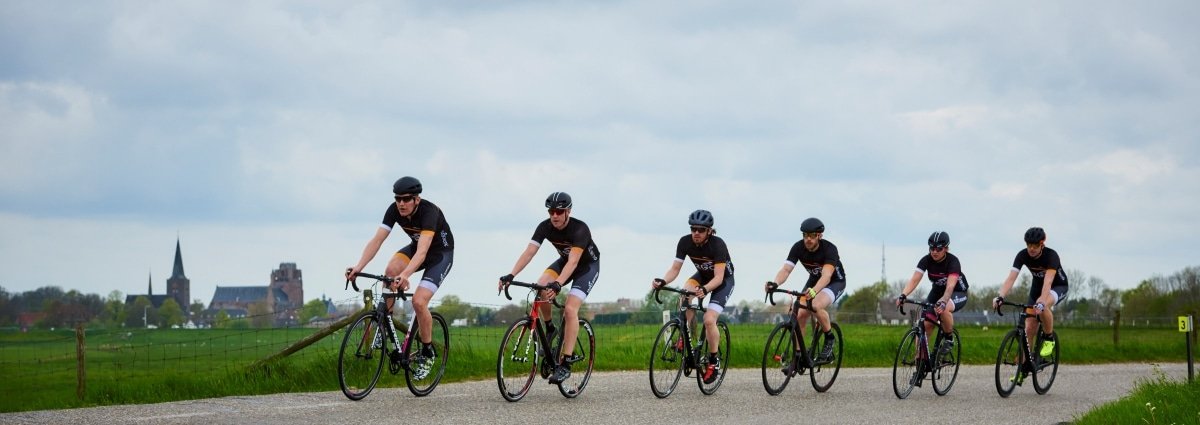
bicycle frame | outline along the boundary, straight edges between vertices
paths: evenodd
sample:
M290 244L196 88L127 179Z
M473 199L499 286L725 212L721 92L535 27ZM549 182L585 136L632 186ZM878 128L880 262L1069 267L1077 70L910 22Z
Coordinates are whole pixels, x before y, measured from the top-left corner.
M562 339L559 340L559 346L551 346L552 342L540 319L541 306L549 304L561 309L563 305L559 304L556 297L546 300L539 296L539 291L550 289L548 286L523 282L513 281L504 286L504 294L508 300L513 300L508 291L509 285L514 285L529 288L533 298L529 311L525 317L529 322L527 329L535 334L539 343L536 347L543 359L553 363L557 361L557 353L561 350ZM565 316L559 323L560 333L565 326ZM516 357L515 351L512 356Z
M940 317L935 316L935 321L928 318L925 313L933 311L935 305L927 302L910 300L906 299L903 303L917 305L921 307L916 318L913 321L912 329L917 333L918 348L916 361L920 362L927 372L935 367L933 357L930 356L929 349L928 334L925 329L924 323L929 322L936 330L936 334L935 343L939 344L947 338L948 334L942 329ZM902 303L899 307L901 315L907 315Z
M394 319L388 311L387 300L398 298L405 301L414 294L410 293L399 292L381 293L377 298L373 289L378 286L380 282L390 282L389 278L359 272L358 276L372 278L378 281L369 289L364 292L364 301L369 303L378 299L373 313L379 323L387 323L387 327L382 330L384 334L380 342L386 346L383 340L390 341L399 353L398 360L399 364L405 368L409 367L408 354L414 334L418 332L415 315L409 315L406 331L402 341L399 337ZM378 332L373 332L369 329L364 335L364 339L371 335L378 336ZM358 289L355 282L355 289ZM371 345L374 346L374 340Z
M695 316L689 321L686 317L687 311L695 311L702 315L708 311L703 307L706 296L695 296L692 292L664 286L655 289L655 299L659 304L663 303L659 296L659 291L664 290L677 293L683 296L691 298L685 303L681 302L677 310L677 316L673 317L671 320L679 324L685 346L688 348L684 354L685 367L693 369L697 368L696 347L707 342L706 334L703 330L704 326L702 321L701 325L702 329L698 340L693 344L691 326L691 322L696 320Z
M812 356L804 342L804 332L798 321L797 316L800 309L804 309L814 313L809 318L811 326L818 326L815 311L807 294L802 291L795 291L776 288L768 291L767 295L771 305L775 305L773 294L778 292L793 296L792 303L789 308L786 323L796 337L794 343L793 349L797 352L803 361L801 365L810 369L816 366Z
M1030 341L1029 335L1025 328L1027 320L1031 317L1035 319L1039 338L1041 337L1042 321L1039 314L1036 311L1036 305L1032 305L1019 303L1013 303L1006 300L1002 302L1001 308L1005 305L1021 308L1016 318L1014 327L1021 343L1022 365L1036 365L1035 350L1029 345ZM998 315L1003 316L1001 309L997 307L996 311Z

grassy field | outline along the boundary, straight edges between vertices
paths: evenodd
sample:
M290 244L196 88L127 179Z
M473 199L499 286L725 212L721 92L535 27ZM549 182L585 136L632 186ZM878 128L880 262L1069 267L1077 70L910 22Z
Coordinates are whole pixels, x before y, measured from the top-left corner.
M264 369L250 370L248 366L315 332L315 329L272 329L268 330L186 330L88 331L86 338L86 390L83 400L76 398L77 367L74 331L0 332L0 374L7 381L0 389L0 410L5 412L130 403L144 403L234 395L337 390L336 357L342 334L337 333ZM1121 362L1184 361L1185 344L1182 335L1173 329L1124 329L1120 345L1114 345L1110 328L1064 328L1059 330L1062 361L1075 364ZM451 328L451 357L444 382L494 378L495 358L503 328L495 327ZM641 325L596 325L596 370L645 370L650 346L659 326ZM845 325L844 367L891 366L895 348L906 327ZM731 329L732 353L725 363L736 368L759 368L763 346L771 325L732 325ZM1005 329L961 326L964 364L992 364ZM380 384L385 387L404 386L403 377L384 374Z
M1096 408L1076 420L1077 424L1085 425L1096 424L1200 424L1200 381L1186 382L1169 380L1161 373L1157 378L1139 383L1136 389L1129 395L1121 399Z

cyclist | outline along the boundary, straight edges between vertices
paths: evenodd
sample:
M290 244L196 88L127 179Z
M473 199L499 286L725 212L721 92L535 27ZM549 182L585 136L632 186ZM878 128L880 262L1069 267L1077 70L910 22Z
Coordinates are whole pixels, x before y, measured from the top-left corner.
M953 312L966 304L968 297L968 285L966 277L962 272L959 259L949 251L950 238L947 232L938 231L931 234L928 239L929 253L920 259L910 280L896 300L896 305L900 306L918 285L923 275L927 274L933 287L925 301L935 304L934 313L940 318L943 331L947 334L947 338L939 349L944 353L949 352L953 346ZM924 324L927 334L932 333L932 323L926 321Z
M1037 316L1041 319L1046 339L1039 354L1043 356L1052 355L1055 342L1052 307L1064 300L1069 289L1068 278L1062 267L1059 255L1056 251L1045 246L1046 232L1040 227L1032 227L1026 231L1024 238L1027 248L1017 253L1011 270L993 302L993 307L998 309L1006 295L1015 283L1022 266L1027 267L1033 277L1027 304L1034 304ZM1027 342L1032 346L1037 324L1035 318L1031 316L1026 321Z
M693 212L689 215L690 234L680 238L677 246L674 260L662 278L651 283L655 288L668 284L676 278L681 270L685 256L691 259L697 270L684 284L692 290L694 296L702 297L712 294L703 318L708 346L708 365L702 376L705 383L712 383L720 375L719 336L717 321L734 288L734 270L726 243L719 237L715 236L714 221L713 215L709 211L700 209ZM688 325L692 324L693 312L689 309L685 314ZM680 301L681 305L688 302L690 297L681 297Z
M499 287L510 281L525 268L535 255L543 242L548 240L558 252L560 257L546 268L538 280L539 284L551 286L554 290L541 291L540 297L550 301L561 287L568 282L572 283L563 312L564 324L562 349L549 383L556 384L563 382L571 375L570 364L579 360L575 355L566 358L563 353L573 353L579 326L577 313L598 279L600 254L592 239L590 229L584 222L570 216L573 204L570 195L564 192L554 192L544 201L550 217L537 226L527 247L517 260L510 273L500 278ZM546 321L546 327L552 336L555 331L551 318L550 305L542 305L541 315Z
M419 284L412 297L412 303L418 324L419 336L422 346L415 361L419 364L425 364L436 357L432 342L432 319L428 304L446 277L452 266L454 245L453 234L441 209L430 201L421 198L422 184L417 178L405 176L393 182L394 203L387 206L383 219L374 236L367 243L357 264L347 269L347 278L352 279L375 257L385 240L397 225L412 241L391 257L385 270L385 276L396 278L389 289L393 291L406 291L410 286L409 278L417 271L424 270ZM394 299L387 299L390 312Z
M821 220L811 216L801 223L802 239L793 245L784 264L777 274L774 281L766 283L765 289L769 291L772 287L783 284L797 265L803 266L805 272L809 274L805 288L812 306L816 313L816 318L824 335L824 344L819 356L821 361L829 360L833 353L835 336L832 331L827 308L844 292L846 285L846 278L837 248L833 243L823 239L825 227ZM808 309L799 309L797 316L800 326L804 327L810 314Z

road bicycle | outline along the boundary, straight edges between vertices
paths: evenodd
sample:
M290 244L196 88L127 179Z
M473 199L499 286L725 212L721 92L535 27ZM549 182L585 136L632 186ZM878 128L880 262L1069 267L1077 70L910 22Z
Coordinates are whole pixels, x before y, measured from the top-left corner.
M688 311L692 311L701 316L708 310L703 307L704 297L697 296L685 303L681 302L676 316L665 323L658 333L651 351L649 366L649 377L652 391L657 398L666 398L674 391L682 375L690 376L692 371L696 371L696 379L701 392L707 396L715 393L723 381L728 365L730 341L727 323L723 320L717 320L719 349L718 358L726 363L725 367L719 367L713 372L718 375L706 384L705 377L709 362L705 328L702 319L698 340L693 343L691 325L685 318ZM687 296L694 295L691 291L663 286L658 286L654 291L654 298L660 304L664 303L659 297L659 292L664 290ZM661 279L654 280L665 285Z
M914 387L919 387L927 374L932 382L935 393L940 396L947 394L955 382L960 364L962 346L957 329L952 332L951 345L944 347L948 336L942 328L940 319L934 311L936 304L906 299L898 307L901 314L905 316L904 304L919 305L921 309L913 320L912 328L905 333L896 352L893 371L893 391L898 398L903 399L910 395ZM935 352L931 355L924 323L928 323L937 329L933 347Z
M1037 304L1022 304L1002 300L1001 305L996 308L996 313L1003 317L1002 306L1013 306L1019 309L1014 328L1007 333L1002 341L997 355L995 373L995 385L1000 396L1007 397L1011 394L1017 385L1021 385L1027 376L1032 375L1034 389L1037 394L1044 394L1048 392L1055 379L1059 363L1060 338L1057 338L1050 355L1044 356L1040 354L1047 337L1042 330L1042 323L1038 311ZM1026 320L1030 317L1036 318L1038 330L1033 347L1029 347L1029 339L1025 328Z
M516 321L508 328L502 339L496 365L497 381L500 392L507 401L513 402L521 400L529 391L536 375L545 379L553 373L562 345L563 321L553 335L549 335L540 318L540 307L548 303L562 309L556 297L546 301L537 295L540 290L552 290L557 293L560 287L515 281L506 281L502 287L507 300L512 300L509 290L510 286L530 288L529 313ZM574 398L581 394L589 381L594 365L594 333L590 322L580 317L575 349L562 360L575 371L569 378L557 384L560 393L566 398Z
M368 306L375 304L375 309L365 311L347 328L340 349L338 359L338 381L343 394L351 400L360 400L368 395L377 385L386 359L389 372L394 375L403 371L408 389L416 396L426 396L434 390L443 376L450 352L449 334L445 319L438 313L432 312L432 356L423 355L417 335L419 327L414 314L409 317L408 327L399 335L394 322L388 311L387 300L398 298L405 300L413 294L400 292L383 293L378 296L374 290L382 284L394 283L394 278L363 273L358 273L354 276L375 279L371 289L364 290L364 303ZM355 291L360 292L358 285L353 279L347 279L347 287L352 285Z
M773 293L785 293L794 297L784 322L776 326L769 336L763 353L762 364L762 377L765 390L771 395L777 395L782 392L794 375L808 373L813 388L819 392L825 392L832 386L839 372L842 361L843 337L839 325L831 320L831 329L835 337L833 354L827 358L820 358L822 335L811 301L805 292L780 289L773 283L767 288L767 299L775 306ZM803 345L804 335L795 315L801 309L806 309L813 313L809 319L810 324L811 340L809 345Z

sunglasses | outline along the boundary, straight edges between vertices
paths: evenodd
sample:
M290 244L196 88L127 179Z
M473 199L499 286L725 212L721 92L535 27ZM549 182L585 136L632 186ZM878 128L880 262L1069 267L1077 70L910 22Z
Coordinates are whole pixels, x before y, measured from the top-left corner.
M806 238L816 239L817 238L822 234L820 233L812 233L806 232L802 235Z
M415 200L416 196L412 195L406 195L404 196L395 196L395 201L401 203L405 203L412 202Z
M699 226L691 226L690 229L692 233L706 233L709 229L710 228Z
M946 246L932 246L928 249L932 252L938 252L942 251L946 249Z
M550 208L552 209L548 209L549 214L553 216L562 215L566 214L567 213L567 209L560 209Z

